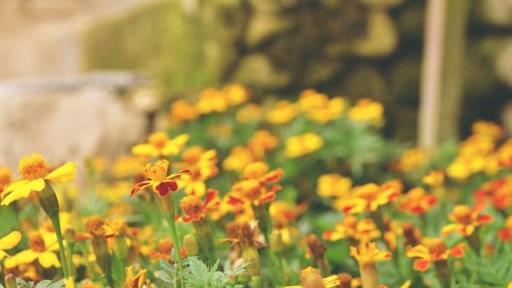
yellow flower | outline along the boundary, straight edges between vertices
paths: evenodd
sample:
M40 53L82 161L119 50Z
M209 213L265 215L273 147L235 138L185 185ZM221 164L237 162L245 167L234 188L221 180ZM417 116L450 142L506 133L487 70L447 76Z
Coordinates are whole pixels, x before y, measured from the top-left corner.
M198 118L199 116L199 112L196 107L191 104L186 100L177 100L172 104L170 108L169 115L170 120L174 122L181 123L192 121Z
M223 168L228 171L236 171L240 172L249 164L253 162L258 161L257 160L252 150L244 146L236 146L231 149L229 154L223 162Z
M360 266L372 265L377 262L385 261L391 259L391 252L384 252L379 250L374 242L369 243L362 243L357 246L358 247L350 246L350 254L356 259Z
M278 144L278 138L270 133L268 130L257 130L254 134L250 139L248 143L248 148L252 150L257 157L263 157L267 151L274 149Z
M340 197L348 194L352 186L352 181L349 177L344 177L338 174L325 174L320 176L318 180L317 187L317 194L322 197Z
M209 88L202 91L196 104L197 108L201 114L207 114L215 112L225 112L228 107L228 102L226 98L222 92L217 89Z
M336 224L334 230L324 232L323 237L331 241L336 241L342 239L347 239L347 238L360 241L361 242L368 242L376 238L380 237L381 234L374 222L370 219L366 219L360 220L353 216L346 216L342 223Z
M431 171L426 175L422 178L422 182L433 187L439 187L444 185L444 175L443 171L439 170L433 170L435 171Z
M285 100L281 100L275 104L275 106L266 113L266 119L269 123L276 124L284 124L289 122L297 116L298 112L297 106L289 101Z
M253 121L258 121L262 118L263 114L263 109L258 105L253 103L249 103L244 106L237 111L236 116L237 120L242 123L245 123Z
M51 171L47 162L40 154L32 154L21 159L19 163L19 172L21 176L21 179L14 182L5 188L2 197L1 205L8 205L12 202L23 198L27 198L33 191L40 192L50 183L63 183L72 181L74 179L76 172L76 163L69 162Z
M492 122L486 121L476 121L472 126L472 133L481 136L488 137L494 140L495 141L501 138L503 134L503 129L497 124Z
M11 257L7 258L5 262L6 269L9 269L21 264L28 264L37 260L43 268L60 267L60 262L55 253L58 249L57 239L55 234L41 230L40 232L29 235L29 249L24 250Z
M18 244L21 239L21 233L17 231L13 231L0 239L0 260L2 260L8 255L5 251L13 248Z
M405 172L409 172L422 166L427 162L428 158L428 151L424 149L420 148L416 148L412 149L409 149L404 152L399 162L399 167L401 171Z
M398 183L390 182L379 186L374 183L370 183L360 186L354 187L348 196L338 199L335 203L335 207L347 214L352 214L361 213L366 211L370 212L375 211L381 206L386 204L393 200L400 195L402 188Z
M65 288L73 288L77 287L75 285L74 278L72 277L70 277L65 279L64 278L64 282Z
M122 156L117 158L116 159L111 168L111 173L113 177L117 178L121 178L132 177L138 174L144 167L144 162L141 158L134 156Z
M205 149L199 146L192 146L183 153L182 162L177 163L177 167L186 168L189 172L180 178L179 184L185 188L185 192L190 195L192 194L202 198L206 191L206 186L205 181L210 178L216 176L218 172L218 168L216 167L217 157L217 151L212 149L206 151Z
M157 161L155 164L147 164L144 169L143 173L146 179L142 181L137 183L133 186L131 194L133 195L137 192L145 189L151 187L153 191L161 196L166 196L170 192L175 192L178 190L178 186L177 179L183 175L188 173L188 171L184 170L168 175L168 173L170 162L166 159Z
M383 125L384 117L383 119L384 109L381 103L367 99L362 99L357 102L355 106L349 109L348 114L349 118L353 121L358 122L365 122L378 127Z
M132 153L137 156L151 157L168 156L173 156L178 154L185 145L189 138L189 134L182 134L177 136L176 138L170 139L166 133L162 132L155 132L148 137L148 143L141 144L135 145L132 149Z
M310 132L291 137L287 139L286 144L285 152L287 157L292 158L300 157L311 153L321 148L324 144L324 139L319 135L315 133Z
M118 181L110 183L105 182L101 182L97 185L95 190L97 195L101 198L111 203L117 203L126 196L126 191L130 190L132 186L132 183L128 181Z
M350 282L352 280L351 277L346 278L346 274L334 275L322 278L320 271L312 267L307 267L301 271L300 276L301 286L287 286L284 288L330 288L347 287L351 287Z
M150 287L150 283L148 279L146 279L147 270L143 269L135 273L133 266L130 266L126 268L126 276L124 284L124 288L139 288Z
M249 99L250 94L248 89L242 85L238 84L231 84L223 87L222 91L226 99L228 104L231 106L235 106L241 104L245 102Z
M340 97L336 97L329 100L327 95L319 93L314 90L306 90L299 96L298 104L301 110L306 113L306 117L311 120L315 122L323 124L336 119L340 117L342 113L345 108L346 104L345 100Z

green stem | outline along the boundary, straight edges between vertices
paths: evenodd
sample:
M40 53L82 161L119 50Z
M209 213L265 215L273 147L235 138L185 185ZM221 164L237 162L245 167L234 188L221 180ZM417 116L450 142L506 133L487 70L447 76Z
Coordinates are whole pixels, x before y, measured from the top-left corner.
M58 216L56 217L52 217L51 220L54 227L58 242L59 248L59 254L62 267L62 271L65 279L69 278L68 262L66 257L64 244L63 241L63 236L61 230L61 226L59 217Z
M183 265L182 260L180 256L181 245L180 238L178 234L175 219L176 211L174 198L172 193L170 193L169 198L160 198L161 202L165 211L169 212L169 219L168 223L170 229L171 237L175 247L176 257L176 261L178 269L178 273L177 278L179 278L178 287L184 287L182 275L183 271Z

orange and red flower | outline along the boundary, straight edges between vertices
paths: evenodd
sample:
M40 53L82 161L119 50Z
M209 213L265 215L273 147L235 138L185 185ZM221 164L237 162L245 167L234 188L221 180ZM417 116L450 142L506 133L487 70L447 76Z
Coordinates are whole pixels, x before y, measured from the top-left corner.
M414 258L414 262L413 266L414 270L418 271L423 272L427 271L431 264L437 261L446 261L450 257L460 258L463 257L466 247L462 244L458 244L449 250L441 238L424 238L421 244L414 247L410 249L406 252L407 257Z
M452 233L458 233L464 236L469 236L475 232L476 228L484 224L486 224L492 221L492 217L489 215L481 213L485 207L485 204L480 204L472 208L466 205L459 205L455 206L452 212L449 216L449 218L453 223L444 226L442 230L442 234L446 235Z
M151 187L153 191L163 197L167 195L170 192L175 192L179 189L177 179L182 176L187 174L189 170L182 170L178 172L169 174L168 176L168 172L170 163L168 160L160 160L153 164L146 164L143 172L145 180L139 182L134 185L130 194L133 195L139 191L146 189L146 188Z

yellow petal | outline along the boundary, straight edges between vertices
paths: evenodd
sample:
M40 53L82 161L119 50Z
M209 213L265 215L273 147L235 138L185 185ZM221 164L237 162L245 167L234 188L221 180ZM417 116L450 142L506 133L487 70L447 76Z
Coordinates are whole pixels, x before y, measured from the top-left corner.
M4 198L7 194L8 194L17 189L20 187L24 186L25 184L29 182L29 180L19 180L12 183L5 188L2 194Z
M14 231L12 232L0 239L0 251L6 250L10 249L14 247L18 244L22 237L21 233L17 231Z
M46 184L44 180L45 179L40 178L27 182L26 181L24 185L18 185L15 190L14 190L9 194L1 201L1 205L8 205L12 202L23 198L27 198L33 190L34 191L39 191L43 190Z
M147 144L138 144L140 145L136 145L131 149L132 153L133 154L137 156L158 156L159 153L158 152L153 145Z
M72 181L75 177L76 173L77 164L72 162L69 162L57 168L48 174L45 178L50 181L56 183L63 183Z
M31 250L25 250L9 258L6 258L12 260L12 261L15 267L19 264L25 264L32 263L38 257L38 253L35 252ZM6 267L7 269L8 264L6 259Z
M60 267L60 263L57 257L54 253L50 252L43 252L45 253L41 253L38 258L40 264L45 268L56 267Z

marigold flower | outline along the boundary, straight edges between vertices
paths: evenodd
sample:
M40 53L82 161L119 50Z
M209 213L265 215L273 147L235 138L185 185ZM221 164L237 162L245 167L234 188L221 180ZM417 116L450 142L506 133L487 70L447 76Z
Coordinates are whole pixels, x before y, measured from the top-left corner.
M227 101L227 102L230 106L234 106L239 105L246 102L249 98L250 97L250 93L248 89L242 85L238 84L231 84L227 85L222 88L222 92Z
M286 100L281 100L276 103L273 108L266 112L266 119L269 123L276 124L284 124L289 122L297 116L298 112L296 105Z
M322 197L341 197L347 195L352 187L352 181L349 177L344 177L338 174L324 174L318 178L317 187L317 194Z
M168 171L170 163L168 160L160 160L153 164L148 163L144 169L143 173L146 179L142 181L135 184L132 189L131 194L132 196L139 191L151 187L153 191L161 196L166 196L170 192L175 192L178 190L178 186L177 179L183 175L187 174L189 172L186 170L182 170L178 172L168 175Z
M184 222L191 222L189 221L195 222L205 218L207 213L209 209L215 209L213 205L219 206L217 205L221 203L212 202L218 194L218 191L211 189L209 189L205 200L203 201L197 196L193 195L185 196L180 202L180 207L185 215L182 217Z
M348 117L353 121L358 122L365 122L378 127L382 126L384 121L383 115L384 113L384 109L382 104L378 102L374 101L370 99L362 99L357 101L355 106L349 109L348 113Z
M301 110L306 113L306 117L311 120L315 122L323 124L336 119L340 117L342 113L345 108L346 104L345 100L340 97L336 97L329 100L326 94L319 93L314 90L306 90L301 93L298 102L298 104Z
M228 102L222 91L214 88L207 88L200 93L199 98L196 104L197 108L201 114L208 114L216 112L225 112L228 107Z
M368 243L360 243L357 247L353 246L350 247L350 253L357 261L359 265L359 269L361 274L361 281L363 287L379 287L379 278L377 269L375 263L391 259L391 253L385 252L379 250L374 242Z
M64 183L72 181L74 179L76 172L76 163L67 163L51 171L47 162L40 154L32 154L21 159L19 163L19 172L21 176L21 179L14 182L7 186L3 191L1 205L8 205L12 202L23 198L27 198L33 191L40 192L50 183Z
M33 263L36 259L43 268L60 267L60 262L55 253L58 249L57 236L53 233L41 231L40 233L34 233L29 236L29 248L20 252L5 260L5 265L7 269L9 269L21 264Z
M245 166L258 160L254 153L250 148L243 146L234 146L231 150L228 156L223 162L223 168L228 171L235 171L242 172Z
M437 202L437 198L433 195L428 194L423 188L419 187L415 187L402 196L399 201L399 206L401 210L410 214L417 215L423 215L433 207Z
M392 256L390 252L386 252L380 251L377 247L375 242L368 242L366 243L360 243L357 247L351 246L350 249L350 254L356 259L360 266L370 265L379 262L389 260Z
M399 161L399 167L401 171L405 172L409 172L422 166L427 162L429 154L427 150L420 148L412 148L414 149L409 149L404 152L401 157Z
M111 168L111 173L113 177L118 178L123 178L132 177L140 173L140 172L144 167L144 160L138 157L134 156L121 156L116 158Z
M151 287L151 283L150 283L149 279L146 278L147 270L143 269L139 270L136 274L133 266L130 266L126 268L126 276L124 284L124 288L138 288Z
M306 267L301 271L300 276L301 286L286 286L286 288L348 288L352 287L351 282L351 277L347 274L333 275L323 278L322 277L319 270L312 267ZM347 275L348 275L350 279L347 279Z
M484 183L474 194L476 204L477 203L483 203L489 201L495 208L499 210L503 210L507 208L512 207L512 176L508 176L501 178Z
M443 171L439 170L433 170L435 171L431 171L421 179L424 184L430 185L432 187L438 187L443 186L444 182L444 175Z
M213 149L205 151L205 149L199 146L192 146L183 153L182 160L176 164L177 167L186 168L189 172L189 173L182 175L179 179L180 186L184 187L186 194L193 194L202 197L206 191L206 186L205 181L210 178L216 176L218 172L218 168L216 167L217 157L217 152Z
M253 122L260 121L263 116L263 110L260 105L255 104L253 103L249 103L244 106L237 111L236 115L236 119L241 123Z
M331 241L336 241L342 239L350 239L357 240L361 242L368 242L376 238L380 237L381 233L375 224L371 219L367 219L359 220L353 216L348 216L344 218L343 223L337 223L333 231L328 231L324 232L323 237Z
M340 198L335 204L336 208L341 210L346 214L352 214L361 213L365 211L371 212L376 211L379 207L388 203L400 195L402 187L395 184L388 184L378 185L373 183L369 183L361 186L357 186L353 188L348 196Z
M287 226L298 217L307 210L308 204L305 202L298 205L283 201L273 201L270 205L269 209L269 213L273 221L275 226L279 227L283 227Z
M248 148L252 150L256 156L257 154L259 158L264 156L266 152L273 150L278 144L278 138L270 133L268 130L257 130L251 138L248 143Z
M452 249L448 249L442 239L438 238L424 238L421 244L409 249L406 253L407 257L414 258L414 270L418 271L423 272L427 271L431 264L440 261L446 261L450 257L460 258L463 257L465 251L465 247L463 244L459 244L455 245Z
M21 238L21 233L17 231L14 231L1 238L0 239L0 260L2 260L8 255L5 251L13 248L20 242Z
M505 223L505 227L499 230L497 234L500 239L504 241L511 241L512 239L512 216L508 216L506 219Z
M319 135L315 133L309 132L299 135L290 137L286 140L286 144L285 151L287 157L292 158L300 157L311 153L316 151L321 148L324 144L324 139Z
M132 153L137 156L149 157L153 157L172 156L177 155L185 145L189 138L189 134L182 134L170 140L166 133L162 132L155 132L150 135L148 139L148 143L139 144L132 147Z
M277 169L269 171L268 165L262 162L256 162L250 164L245 167L243 174L244 179L235 183L232 188L233 193L232 198L234 199L239 198L239 200L246 200L256 205L260 205L268 203L275 199L277 190L278 191L282 188L275 183L279 182L283 175L283 171L281 169Z
M476 228L484 224L486 224L492 221L492 216L485 214L481 214L486 205L478 205L472 208L466 205L458 205L453 208L452 213L449 215L449 219L455 223L449 224L444 226L442 230L442 234L446 235L452 233L458 233L464 236L469 236L475 232Z
M170 120L174 122L181 123L192 121L199 117L199 112L196 107L186 100L177 100L171 105L169 113Z
M472 133L479 136L488 137L494 140L495 141L501 138L503 134L503 128L497 124L489 121L485 121L481 120L476 122L472 125Z

